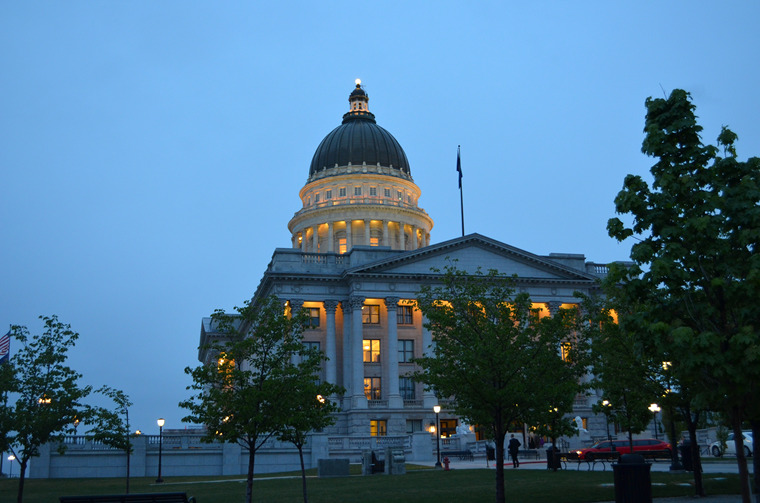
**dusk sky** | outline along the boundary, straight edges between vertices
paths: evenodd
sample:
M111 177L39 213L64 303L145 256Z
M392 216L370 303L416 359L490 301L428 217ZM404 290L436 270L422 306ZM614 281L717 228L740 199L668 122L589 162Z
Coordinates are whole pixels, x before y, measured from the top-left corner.
M361 78L378 123L396 137L407 153L413 178L423 193L419 203L434 220L433 244L461 235L456 169L457 145L461 145L466 233L476 232L536 254L578 253L599 264L628 258L630 243L616 244L605 228L626 173L646 175L654 160L641 154L646 99L681 88L691 92L706 142L713 143L723 124L737 132L739 158L760 155L760 1L514 2L345 2L7 1L0 3L0 330L17 323L41 332L38 316L56 314L81 335L68 363L83 375L83 384L108 385L124 390L135 404L130 411L131 428L157 434L156 418L166 417L166 428L185 428L178 402L189 396L184 366L196 366L201 318L220 308L230 310L252 296L275 248L291 246L287 223L300 206L298 193L306 181L311 159L322 138L339 125L356 78Z

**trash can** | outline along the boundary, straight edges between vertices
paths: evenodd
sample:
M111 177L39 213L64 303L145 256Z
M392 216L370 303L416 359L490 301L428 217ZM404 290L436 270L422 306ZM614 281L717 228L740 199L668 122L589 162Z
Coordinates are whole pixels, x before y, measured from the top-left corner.
M684 439L682 443L678 446L681 457L681 463L685 471L693 471L694 469L692 459L692 448L691 443L689 439Z
M488 445L486 445L486 449L487 461L495 461L495 447Z
M642 455L634 454L621 455L618 463L613 464L614 477L615 499L615 503L652 503L650 464L646 463Z
M559 451L552 446L546 449L547 461L547 469L557 470L561 468L561 464L560 460Z

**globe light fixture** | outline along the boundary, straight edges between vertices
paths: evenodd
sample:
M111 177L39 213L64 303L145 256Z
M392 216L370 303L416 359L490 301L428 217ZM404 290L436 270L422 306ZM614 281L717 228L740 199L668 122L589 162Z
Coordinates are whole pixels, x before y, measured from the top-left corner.
M165 418L160 418L156 421L159 427L159 446L158 469L158 476L155 483L163 483L162 474L162 430L165 423Z
M654 423L654 429L655 439L658 439L657 424L657 418L656 420L657 413L661 410L658 404L654 403L653 403L647 408L653 413Z
M436 416L436 435L437 461L435 465L436 468L442 468L440 450L440 429L439 414L441 410L441 406L437 404L433 408L434 412Z

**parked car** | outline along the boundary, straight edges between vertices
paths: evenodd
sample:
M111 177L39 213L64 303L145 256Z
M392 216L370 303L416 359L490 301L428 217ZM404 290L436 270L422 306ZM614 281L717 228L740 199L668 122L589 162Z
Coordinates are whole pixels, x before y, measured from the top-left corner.
M615 440L613 441L602 441L595 444L588 448L581 449L576 451L580 459L591 461L595 459L597 453L610 453L614 445L614 450L622 454L627 454L631 452L630 448L630 444L628 440ZM633 441L633 449L634 453L650 453L668 457L671 453L671 445L667 442L656 439L637 439Z
M718 457L722 456L724 454L736 455L736 452L734 438L734 433L729 433L726 443L726 448L725 452L721 452L720 442L715 442L711 444L710 451L713 456ZM743 431L744 455L748 457L752 456L753 441L752 432L750 431Z

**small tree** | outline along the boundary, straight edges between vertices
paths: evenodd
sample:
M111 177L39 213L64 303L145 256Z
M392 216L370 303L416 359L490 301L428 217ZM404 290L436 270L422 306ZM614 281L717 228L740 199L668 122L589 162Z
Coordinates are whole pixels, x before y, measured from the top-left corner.
M305 317L301 314L286 315L283 302L275 297L269 297L256 306L249 303L236 309L237 314L231 315L218 310L211 316L219 337L223 342L212 345L210 349L218 355L217 365L202 365L184 370L194 381L188 388L197 394L179 404L191 412L182 421L206 425L207 431L203 441L210 442L216 440L239 444L249 451L245 503L251 503L256 452L272 437L283 431L293 411L294 403L287 398L292 391L291 387L297 375L297 366L293 363L308 354L301 341ZM313 395L308 403L313 403Z
M91 426L86 435L89 439L99 441L108 446L124 451L126 455L126 491L128 495L130 488L130 456L133 450L129 421L129 408L133 405L129 398L123 391L104 386L95 391L113 400L114 408L94 407L86 412L86 420Z
M537 411L546 411L570 402L580 388L578 382L583 370L580 358L562 358L561 349L565 343L569 349L576 341L568 325L540 318L526 294L515 294L512 278L506 277L493 270L483 275L479 270L472 275L447 265L442 276L442 286L422 288L416 302L417 307L427 317L426 327L432 331L435 340L432 356L414 360L422 367L414 378L424 383L439 396L452 399L454 412L471 423L489 427L496 446L496 502L504 502L504 441L509 425L518 420L526 420ZM564 390L569 395L537 392L555 386L565 379L573 384Z
M72 431L75 418L83 416L81 400L89 394L91 387L80 387L78 383L81 375L65 365L68 351L75 343L79 335L54 315L49 317L41 316L45 326L43 334L31 336L25 326L11 326L11 337L21 344L20 348L3 367L0 389L3 404L11 403L0 408L0 425L3 429L2 433L20 468L17 502L22 503L26 470L30 459L39 455L40 446L47 443L58 443L63 450L63 436Z
M303 448L310 432L324 428L333 424L335 420L334 413L339 410L339 406L328 397L344 393L344 388L330 383L320 382L319 375L322 362L327 359L318 349L312 348L303 352L301 361L293 367L293 372L290 378L289 393L281 399L288 401L287 407L290 411L278 434L280 440L293 443L298 450L302 477L302 487L304 503L308 502L305 467L303 455Z

